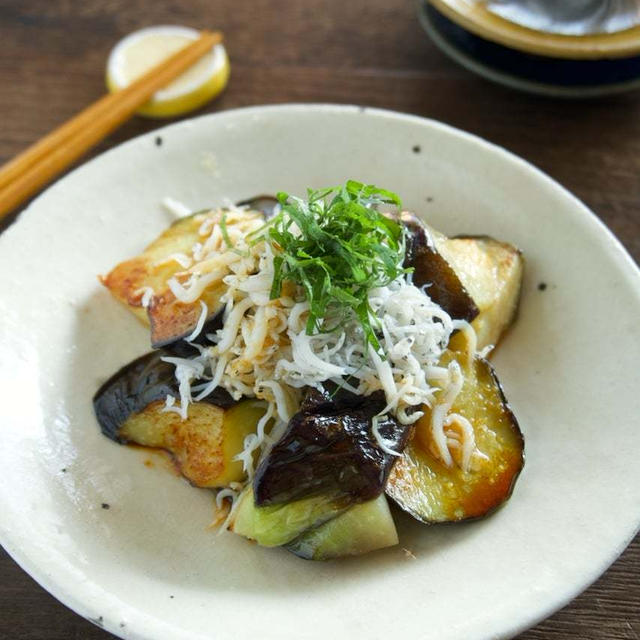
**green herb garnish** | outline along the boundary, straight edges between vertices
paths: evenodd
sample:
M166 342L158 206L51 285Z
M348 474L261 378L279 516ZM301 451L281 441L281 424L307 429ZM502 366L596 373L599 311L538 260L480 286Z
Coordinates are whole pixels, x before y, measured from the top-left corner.
M307 334L331 331L339 327L350 312L355 313L363 329L365 341L380 352L380 346L374 330L378 323L370 308L368 297L370 290L388 285L406 271L402 266L405 253L404 231L398 223L377 211L378 205L389 204L402 207L398 195L386 190L349 180L345 185L321 190L308 190L308 201L281 192L277 195L282 210L268 224L264 232L274 249L274 276L270 295L273 300L281 296L283 282L288 280L302 286L311 307L306 327Z
M249 255L249 251L241 251L236 248L233 243L229 235L228 231L227 220L228 210L223 209L221 218L219 224L220 229L223 240L228 249L232 251L238 255L245 257Z
M225 208L222 213L221 219L219 224L223 240L229 249L233 249L234 247L232 242L228 233L227 224L226 219L227 221L227 214L228 212Z

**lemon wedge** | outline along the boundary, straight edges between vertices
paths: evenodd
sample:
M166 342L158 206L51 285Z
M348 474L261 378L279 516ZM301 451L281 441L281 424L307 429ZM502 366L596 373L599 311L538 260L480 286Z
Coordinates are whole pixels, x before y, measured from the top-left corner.
M139 115L154 118L166 118L184 114L199 108L219 94L226 86L230 72L229 60L223 45L219 44L215 46L196 63L167 86L155 93L151 99L138 111ZM153 26L131 33L119 42L112 50L107 61L106 82L108 90L112 92L126 87L151 68L191 42L199 37L198 30L179 26Z

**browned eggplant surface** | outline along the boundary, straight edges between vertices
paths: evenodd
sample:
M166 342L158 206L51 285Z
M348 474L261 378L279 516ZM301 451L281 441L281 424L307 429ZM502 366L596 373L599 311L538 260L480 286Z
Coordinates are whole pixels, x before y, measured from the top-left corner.
M168 352L159 350L144 355L124 366L98 389L93 399L94 410L102 431L110 439L120 442L125 441L118 432L131 415L139 412L156 401L164 401L168 394L177 399L179 395L175 378L175 366L162 360L162 356L169 356ZM219 389L202 401L224 408L232 406L235 402L226 391Z
M403 212L400 219L408 230L406 253L404 267L413 269L412 283L418 287L428 285L426 292L433 301L440 306L454 319L460 319L470 322L478 315L479 311L474 301L465 288L452 267L438 251L435 246L425 225L414 215L407 212Z
M117 265L105 276L101 278L102 283L107 287L113 296L129 308L143 323L148 324L147 310L142 305L142 297L139 291L144 287L150 287L154 292L159 293L165 290L167 281L183 268L176 261L166 261L171 254L188 253L199 239L198 231L202 222L197 220L198 214L193 214L175 222L159 236L138 255ZM180 334L188 333L185 328ZM199 311L201 305L194 305Z
M176 221L138 255L119 264L100 280L118 300L124 304L143 322L151 324L151 343L154 348L164 348L176 343L172 350L175 355L190 355L194 352L182 340L192 333L200 317L201 309L199 301L187 304L179 302L167 286L167 281L183 268L176 262L169 259L172 254L189 254L200 238L198 231L208 210L203 210L184 217ZM207 304L209 315L200 336L205 336L221 327L221 310L220 297L225 291L225 285L207 288L200 299ZM238 204L247 205L253 210L262 212L266 219L272 216L277 201L275 197L263 195L242 201ZM141 292L147 286L155 292L150 305L146 310L142 305Z
M285 433L258 467L254 481L255 503L259 506L289 502L322 492L337 496L347 496L356 503L372 499L383 491L388 475L396 457L382 450L372 432L372 418L380 412L386 404L384 394L380 392L364 397L351 394L343 390L337 393L329 387L320 392L309 390L299 411L291 420ZM401 425L389 416L378 422L378 432L392 450L402 451L408 439L410 427Z
M176 300L171 291L166 290L154 299L148 310L148 314L151 326L152 348L166 348L170 350L176 355L187 357L197 352L183 339L191 334L195 327L200 315L201 309L199 304L184 304ZM206 341L206 334L214 332L222 327L222 320L224 309L220 307L219 299L224 291L224 287L217 287L212 290L203 292L202 299L211 311L199 335L192 342L200 344ZM274 196L266 195L260 195L248 199L239 201L236 206L247 206L250 210L262 213L266 220L273 216L278 202Z
M161 360L167 352L157 351L138 358L109 379L94 396L94 409L103 434L119 443L133 443L146 447L166 450L171 454L181 473L193 484L203 487L218 487L243 478L242 464L233 459L242 449L245 436L254 431L258 421L265 411L264 404L254 400L234 401L226 391L218 388L204 400L190 405L187 418L183 420L174 412L163 411L166 396L179 397L174 375L174 366Z
M164 349L173 355L181 357L189 357L197 354L198 350L194 345L203 345L209 342L207 336L222 328L223 324L224 308L219 308L206 319L200 332L193 340L187 342L186 338L191 334L199 318L199 312L191 305L186 305L176 302L166 306L159 297L152 303L149 313L151 324L152 337L162 331L163 338L152 342L152 348L157 349ZM170 330L182 331L187 327L187 331L179 335L172 335ZM160 309L155 311L156 300L158 300Z
M171 290L167 288L154 296L147 311L151 327L151 339L152 347L156 349L169 347L173 343L184 341L185 337L192 333L200 317L202 309L200 303L186 304L177 300ZM198 337L202 340L206 334L214 331L221 327L223 310L220 299L225 290L225 285L220 285L204 292L200 299L207 305L209 315L201 332Z
M463 366L466 354L447 352L448 359L455 357L464 369L464 385L450 410L465 417L472 424L477 448L481 454L473 458L470 470L465 471L455 464L449 468L434 455L431 432L431 410L425 407L425 415L417 422L413 437L391 472L386 491L401 507L418 519L426 523L449 522L483 517L495 509L509 497L524 463L524 441L516 419L510 408L491 365L485 359L477 358L468 366Z

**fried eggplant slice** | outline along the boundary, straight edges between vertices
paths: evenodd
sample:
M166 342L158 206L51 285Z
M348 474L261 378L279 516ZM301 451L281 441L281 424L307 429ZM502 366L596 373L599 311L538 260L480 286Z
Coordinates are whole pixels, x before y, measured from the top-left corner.
M255 541L262 546L269 547L281 546L297 538L306 531L323 524L339 515L348 509L350 505L348 500L331 494L323 493L282 504L263 506L256 505L252 488L248 485L238 497L238 502L234 510L229 527L233 532Z
M149 324L147 310L143 307L141 291L145 286L156 292L164 291L167 280L184 269L177 261L169 259L172 254L190 254L194 244L199 241L199 230L206 212L199 212L176 221L155 240L138 256L120 263L100 280L109 289L110 293L131 311L145 324Z
M223 326L224 307L220 305L220 298L224 291L224 287L217 287L212 290L203 292L201 299L207 306L207 310L214 310L208 314L198 335L191 341L186 340L193 332L203 308L199 305L185 304L178 302L172 292L167 290L153 298L148 310L151 327L151 340L153 349L165 349L180 357L187 357L197 354L197 349L193 344L205 344L207 340L207 335L215 332Z
M449 238L436 234L434 239L439 251L453 268L466 289L471 294L480 312L472 323L476 333L478 351L489 345L496 345L505 331L512 323L516 316L519 301L524 269L524 260L520 251L516 247L489 237L463 237Z
M373 419L385 406L386 402L382 391L363 398L344 391L337 393L325 389L321 392L314 390L308 391L300 410L290 421L283 436L259 465L253 482L256 504L262 506L289 502L320 493L346 497L353 502L362 502L375 498L383 491L390 470L397 457L382 450L373 433ZM379 418L377 426L378 433L393 451L402 451L408 439L410 427L400 424L390 417Z
M351 506L347 511L316 528L310 530L286 545L287 550L302 558L312 560L326 560L349 556L359 555L398 544L398 534L385 496L381 495L372 500Z
M163 411L166 396L179 397L174 375L174 366L160 359L168 353L156 351L135 360L119 371L100 387L93 399L94 410L103 434L121 444L131 443L145 447L165 450L170 453L183 476L198 487L221 487L244 478L242 463L233 459L242 449L245 436L254 431L257 423L265 411L264 403L249 399L236 402L223 390L216 390L203 401L190 404L185 421L177 413Z
M428 284L427 292L430 298L441 307L454 319L460 319L470 322L478 315L479 311L474 300L454 269L438 250L430 229L416 216L404 211L399 218L408 230L404 267L413 269L412 281L415 286L421 287Z
M463 416L471 423L478 452L472 456L470 470L464 471L456 462L448 468L434 453L431 426L432 411L427 408L423 417L417 422L415 431L402 456L391 470L386 492L399 506L419 520L428 523L453 522L477 518L487 515L509 498L524 462L524 440L516 419L507 402L499 382L490 364L485 359L475 358L470 365L466 365L467 355L460 352L448 352L449 359L455 357L464 372L464 384L450 411ZM447 358L443 358L443 364L447 364Z
M201 236L202 224L216 212L206 210L197 212L176 221L139 255L118 265L109 273L101 278L102 282L118 300L127 306L142 322L151 326L151 341L153 348L162 348L182 341L194 331L202 312L201 302L206 303L208 315L200 335L204 336L220 328L222 304L220 300L227 287L221 282L213 283L205 288L201 295L196 301L188 303L178 301L166 282L190 266L193 247L197 244L206 241L206 234ZM268 196L262 196L250 201L269 211ZM143 306L143 292L148 288L154 292L147 310ZM177 347L185 353L193 352L182 345ZM256 216L263 217L264 213L256 212Z

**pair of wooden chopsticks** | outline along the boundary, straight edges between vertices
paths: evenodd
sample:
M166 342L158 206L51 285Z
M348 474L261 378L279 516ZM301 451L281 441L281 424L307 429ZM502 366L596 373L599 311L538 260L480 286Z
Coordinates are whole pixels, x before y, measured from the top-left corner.
M100 141L128 119L158 90L164 87L192 65L215 45L222 42L222 33L202 31L199 38L160 63L125 89L104 96L71 119L32 145L0 168L0 220L11 211L35 193Z

